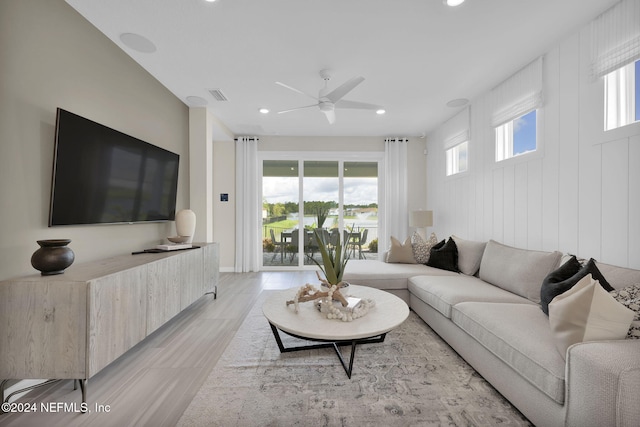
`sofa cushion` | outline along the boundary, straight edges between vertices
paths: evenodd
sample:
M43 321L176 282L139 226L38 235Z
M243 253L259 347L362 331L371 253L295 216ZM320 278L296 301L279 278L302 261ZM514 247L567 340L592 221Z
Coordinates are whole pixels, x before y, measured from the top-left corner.
M532 304L529 300L487 283L473 276L459 275L442 277L418 276L410 278L408 284L410 293L431 306L449 319L451 315L452 306L461 302L472 301L497 302L502 302Z
M401 289L406 290L408 285L408 278L420 275L431 275L435 276L450 275L457 275L457 273L434 268L421 264L399 264L387 263L376 260L350 260L347 264L343 276L343 280L350 283L372 287L385 290L392 289L396 290Z
M449 238L447 241L443 240L431 248L429 259L427 265L432 267L455 272L458 272L458 258L457 247L453 239Z
M386 260L389 263L401 263L414 264L416 263L415 259L413 255L413 251L410 237L406 239L404 243L401 242L393 236L390 237L391 244L390 249L388 252Z
M536 303L540 303L540 289L544 278L557 267L562 256L561 252L545 252L514 248L491 240L487 244L481 262L479 273L479 277L483 280L524 297Z
M550 274L550 276L562 276L561 280L554 282L549 281L549 275L543 281L540 293L542 311L548 315L548 305L555 297L568 291L574 286L583 278L590 274L607 292L615 290L609 284L597 267L595 261L591 258L584 266L580 266L580 264L574 257ZM576 264L580 267L573 275L567 277L566 275L573 271ZM555 275L553 275L559 271L563 273Z
M536 304L489 303L479 302L466 302L454 305L451 318L453 322L506 364L512 368L533 385L560 405L564 404L565 374L565 361L556 350L554 338L551 332L548 319Z
M616 266L599 262L596 261L596 265L602 274L606 277L609 284L615 289L621 289L627 286L640 283L640 270Z
M458 250L458 268L461 273L468 275L474 275L478 272L483 254L486 246L486 242L481 242L466 240L455 236L451 236L455 242Z
M564 357L568 348L572 345L580 342L591 341L624 339L629 330L635 314L632 310L617 302L614 297L604 290L597 280L589 274L566 292L556 297L549 305L549 320L551 329L554 334L558 351Z

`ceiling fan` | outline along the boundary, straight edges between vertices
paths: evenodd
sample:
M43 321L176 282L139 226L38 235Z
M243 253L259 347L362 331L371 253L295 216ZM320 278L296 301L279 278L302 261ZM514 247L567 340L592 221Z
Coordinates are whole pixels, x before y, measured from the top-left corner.
M277 81L276 84L309 97L317 101L316 103L309 105L281 111L277 111L280 114L308 108L317 107L325 114L330 125L336 122L335 108L375 110L379 115L384 113L384 108L378 105L355 101L346 100L342 98L365 79L360 76L352 78L335 89L330 91L328 87L328 83L331 78L331 71L326 69L322 69L319 74L325 82L324 87L320 89L318 97L316 97L305 92Z

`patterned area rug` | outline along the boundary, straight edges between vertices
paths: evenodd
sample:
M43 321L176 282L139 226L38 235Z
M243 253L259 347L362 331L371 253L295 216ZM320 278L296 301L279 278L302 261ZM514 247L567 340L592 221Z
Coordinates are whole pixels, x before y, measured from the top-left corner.
M445 343L413 311L403 325L389 333L383 343L357 346L352 378L348 379L333 349L309 350L280 354L270 328L261 311L262 302L267 294L265 290L179 422L179 426L450 426L528 426L532 425ZM302 343L292 338L286 338L285 346ZM350 347L343 347L343 353L348 361ZM356 321L367 321L365 317Z

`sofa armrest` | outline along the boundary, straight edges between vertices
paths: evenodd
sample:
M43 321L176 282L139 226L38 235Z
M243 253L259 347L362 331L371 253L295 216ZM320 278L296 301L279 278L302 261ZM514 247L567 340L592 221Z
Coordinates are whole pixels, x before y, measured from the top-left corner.
M567 352L566 375L566 426L611 426L624 427L640 425L640 406L637 401L640 394L640 340L620 340L616 341L590 342L577 344L569 348Z

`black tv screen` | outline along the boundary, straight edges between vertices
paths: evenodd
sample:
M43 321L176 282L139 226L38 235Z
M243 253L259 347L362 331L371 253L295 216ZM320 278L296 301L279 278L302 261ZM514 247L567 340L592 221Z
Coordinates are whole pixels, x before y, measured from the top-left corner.
M179 159L179 155L59 108L57 109L54 159L49 222L49 226L92 224L151 222L174 220L175 214Z

